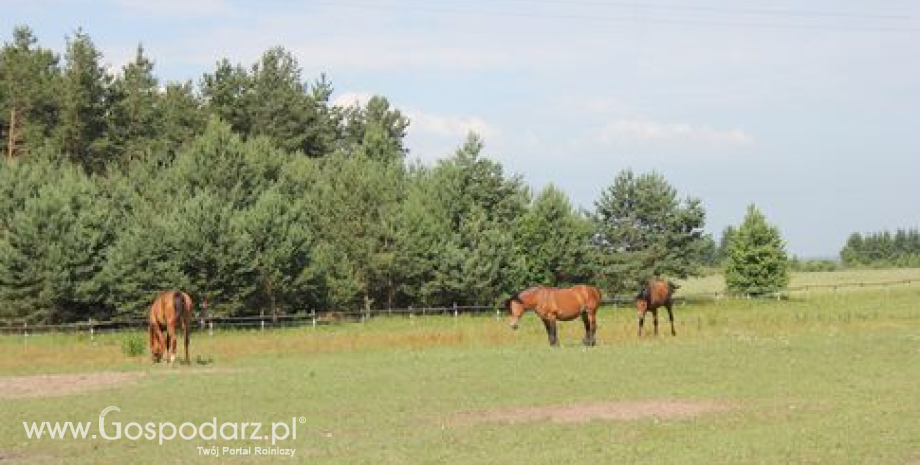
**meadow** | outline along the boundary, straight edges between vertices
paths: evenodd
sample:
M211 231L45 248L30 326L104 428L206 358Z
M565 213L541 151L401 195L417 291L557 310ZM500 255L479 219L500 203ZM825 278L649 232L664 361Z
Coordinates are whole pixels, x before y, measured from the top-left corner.
M260 463L266 460L323 463L415 464L420 463L732 463L919 463L920 455L920 282L905 285L817 291L784 299L723 299L683 304L675 309L678 335L637 338L632 308L604 307L599 314L598 346L587 350L580 345L583 328L579 321L560 324L561 349L548 348L542 324L529 313L516 333L508 330L506 318L478 316L373 319L367 322L267 331L223 331L193 334L193 365L174 367L150 364L148 356L128 357L122 351L123 340L140 334L6 336L0 339L0 461L31 463L219 462ZM156 440L28 439L22 422L91 422L94 434L102 409L119 406L105 421L194 423L262 422L265 435L271 422L296 422L297 437L280 440L277 446L296 449L294 457L202 456L198 448L267 446L266 440L172 439L159 446ZM856 282L888 280L871 272L861 272ZM680 292L695 290L706 282L686 282ZM827 283L822 275L796 277Z

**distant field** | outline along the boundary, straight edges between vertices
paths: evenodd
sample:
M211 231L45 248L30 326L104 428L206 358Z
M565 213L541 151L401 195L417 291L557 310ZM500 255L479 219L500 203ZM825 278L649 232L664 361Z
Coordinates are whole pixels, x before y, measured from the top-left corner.
M27 439L23 421L93 421L93 433L101 411L111 405L121 409L106 416L106 422L218 422L264 422L263 435L271 423L296 419L297 439L278 440L281 447L297 449L293 461L353 464L481 463L592 464L619 463L828 463L904 464L920 462L920 362L920 283L883 289L866 288L844 293L826 292L783 301L729 299L677 306L678 336L636 338L632 308L601 309L597 347L586 351L579 344L583 329L576 321L560 325L561 350L548 348L541 323L528 314L515 334L502 317L463 317L391 318L323 327L269 331L217 332L213 338L193 333L193 353L209 363L174 368L150 365L147 357L128 358L121 353L121 340L138 334L109 334L96 337L64 335L0 337L0 461L31 463L226 463L262 463L262 457L201 456L198 447L247 447L271 445L266 440L171 440L160 446L154 440ZM878 279L882 273L839 275L845 279ZM799 276L800 282L826 282L824 276ZM892 272L883 279L901 279L908 275Z
M839 284L880 283L913 280L920 281L920 269L914 268L907 268L903 269L884 269L876 270L872 269L836 271L830 272L812 272L792 273L790 287L795 288L810 286L822 286ZM699 278L693 278L679 282L681 286L680 292L688 295L697 294L712 294L725 292L725 283L724 278L720 273Z

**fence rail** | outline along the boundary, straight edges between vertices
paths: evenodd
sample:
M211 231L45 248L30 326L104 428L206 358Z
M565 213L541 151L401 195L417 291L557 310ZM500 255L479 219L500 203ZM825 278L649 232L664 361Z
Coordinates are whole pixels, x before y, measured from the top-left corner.
M315 326L344 322L361 322L380 317L406 317L410 318L437 315L458 317L462 315L490 316L501 317L506 310L490 305L455 305L438 307L411 307L396 309L379 309L344 311L315 311L291 314L243 316L214 316L194 318L193 325L203 329L225 328L246 329L257 328L261 330L295 326ZM143 328L148 324L146 317L136 319L92 320L60 324L31 324L23 320L0 320L0 335L24 335L53 332L93 334ZM880 282L865 282L804 285L785 289L779 292L761 293L758 297L783 298L795 293L807 293L820 290L838 290L852 288L885 287L911 285L920 280L903 280ZM750 298L751 295L717 292L682 294L678 291L675 300L678 305L683 304L734 298ZM633 295L620 294L603 300L603 305L632 306L634 299Z

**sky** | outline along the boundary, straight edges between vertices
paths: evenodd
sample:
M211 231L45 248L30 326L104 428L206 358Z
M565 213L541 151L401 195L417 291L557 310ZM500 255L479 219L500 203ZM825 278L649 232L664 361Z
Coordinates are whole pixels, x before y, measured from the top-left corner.
M755 204L781 232L790 253L803 258L835 258L850 234L920 227L920 2L910 0L852 1L664 0L660 1L554 0L311 0L0 0L0 31L8 42L16 25L29 25L43 46L61 53L76 30L81 27L103 53L103 61L115 71L129 61L142 43L160 81L199 81L222 57L249 67L270 47L282 46L297 58L307 81L325 75L335 88L333 100L343 106L381 94L411 119L407 140L411 158L431 163L451 155L472 130L485 140L484 155L502 164L506 174L520 175L535 192L551 184L566 192L574 205L589 210L621 170L661 173L683 197L700 198L707 214L706 229L717 238L727 225L740 225L748 205Z

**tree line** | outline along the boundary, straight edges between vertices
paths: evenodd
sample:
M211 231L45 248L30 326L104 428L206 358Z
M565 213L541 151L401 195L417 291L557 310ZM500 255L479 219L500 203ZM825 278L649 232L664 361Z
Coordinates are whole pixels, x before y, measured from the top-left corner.
M6 149L6 163L0 163L0 318L48 322L143 316L157 290L180 287L209 302L214 315L278 314L311 310L479 304L497 304L514 292L534 284L559 285L591 281L609 293L632 292L648 277L686 278L718 262L719 248L705 230L705 211L699 199L681 196L659 173L616 172L590 211L574 207L563 191L551 185L536 192L485 154L484 140L471 133L452 154L429 166L411 160L403 139L411 121L381 95L346 108L330 104L333 86L324 76L306 83L297 60L280 46L266 51L256 63L245 67L222 59L198 81L160 83L143 48L117 74L108 71L89 35L79 30L69 39L63 57L41 47L29 28L19 26L0 51L0 141Z
M840 253L841 260L847 266L883 266L906 267L920 267L920 230L914 229L899 229L893 233L886 231L865 234L855 233L851 234Z

